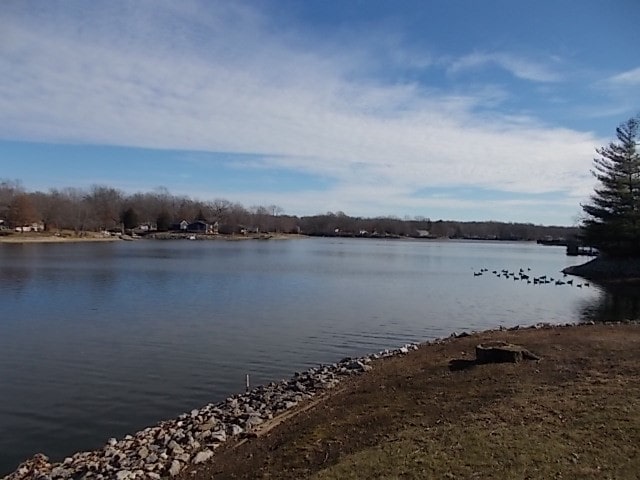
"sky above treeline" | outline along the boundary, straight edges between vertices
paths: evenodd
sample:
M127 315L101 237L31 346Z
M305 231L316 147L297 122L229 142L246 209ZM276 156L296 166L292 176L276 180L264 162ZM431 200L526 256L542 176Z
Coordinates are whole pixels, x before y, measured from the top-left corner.
M246 205L279 205L287 214L300 215L342 211L352 216L422 216L435 219L515 221L562 225L574 225L595 184L590 172L596 148L613 140L617 125L640 112L640 3L636 0L544 0L528 1L498 0L263 0L259 1L173 0L100 1L3 0L0 10L0 179L20 180L27 191L106 185L131 193L165 186L171 193L203 200L222 198Z

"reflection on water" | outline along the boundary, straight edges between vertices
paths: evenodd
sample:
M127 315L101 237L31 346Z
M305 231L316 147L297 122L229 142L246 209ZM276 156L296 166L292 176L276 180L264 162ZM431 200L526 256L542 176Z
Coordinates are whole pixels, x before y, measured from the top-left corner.
M598 322L615 321L635 321L640 320L640 283L636 282L615 284L599 285L601 293L598 297L591 299L585 301L581 308L581 318L585 321L594 321Z

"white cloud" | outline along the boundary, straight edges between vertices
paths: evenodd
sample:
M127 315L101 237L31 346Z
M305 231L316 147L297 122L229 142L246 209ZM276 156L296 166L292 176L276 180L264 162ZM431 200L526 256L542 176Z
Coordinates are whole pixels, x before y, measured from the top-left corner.
M495 65L509 72L516 77L521 79L538 82L555 82L561 79L560 75L552 70L546 65L507 53L480 53L476 52L462 57L452 62L448 68L449 73L455 74L462 71L483 68L489 65Z
M353 73L367 70L367 56L358 48L351 62L347 45L334 56L332 48L309 49L307 42L296 42L297 31L274 33L265 18L254 10L228 3L205 3L206 9L196 3L112 3L85 19L80 9L66 16L65 5L87 5L66 2L37 15L30 15L36 4L25 2L25 7L0 17L0 112L1 136L6 139L116 145L256 154L260 166L285 168L331 178L337 186L329 192L308 192L309 202L318 202L312 210L331 210L362 211L364 205L413 205L412 193L424 187L458 185L530 193L561 191L578 196L590 184L581 173L588 169L594 146L602 143L589 134L542 125L529 118L474 114L478 105L495 104L496 91L460 95L415 84L385 84ZM547 68L505 54L474 54L456 61L449 69L453 72L494 63L523 79L548 82L559 78ZM430 62L398 53L398 58L408 59L426 68Z
M612 85L623 86L640 86L640 67L635 68L612 76L608 79L608 83Z

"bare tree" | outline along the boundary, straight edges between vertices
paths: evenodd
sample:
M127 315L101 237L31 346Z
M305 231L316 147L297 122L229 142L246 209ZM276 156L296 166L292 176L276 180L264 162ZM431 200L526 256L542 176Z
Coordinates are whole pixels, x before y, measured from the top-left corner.
M36 192L31 195L32 199L36 208L40 214L46 231L59 230L66 227L65 222L64 211L68 208L67 204L68 200L63 193L55 189L51 189L48 193L40 192Z
M193 200L187 197L174 197L175 199L174 205L177 204L177 208L175 209L176 215L175 220L182 220L193 221L196 217L198 213L198 208Z
M90 216L92 210L88 200L88 195L84 190L75 188L66 188L61 193L62 196L61 209L62 222L65 228L72 228L77 235L83 235L88 228Z
M221 199L216 199L209 204L209 208L213 211L211 217L213 221L218 221L219 223L223 223L227 220L227 216L228 216L233 206L233 204L227 200Z
M11 226L16 227L22 227L31 224L40 220L39 214L35 207L30 195L26 193L22 193L15 195L9 206L8 213L8 219Z
M262 206L253 206L250 210L252 217L254 226L258 228L260 232L268 232L270 225L270 219L271 215L268 209Z
M220 232L229 234L238 233L242 226L247 226L251 221L251 214L239 203L234 203L229 205L222 223L220 227Z
M4 179L0 181L0 219L5 219L7 218L10 206L14 199L16 195L24 193L24 190L21 184L18 180L4 180Z
M123 195L120 191L110 187L98 185L93 185L87 197L88 203L91 209L91 218L95 228L102 230L112 228L119 224L119 220Z

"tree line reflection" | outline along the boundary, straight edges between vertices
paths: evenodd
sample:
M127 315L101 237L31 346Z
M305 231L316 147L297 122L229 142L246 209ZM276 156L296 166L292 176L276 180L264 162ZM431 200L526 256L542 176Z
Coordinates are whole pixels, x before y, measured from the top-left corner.
M583 321L593 321L597 322L616 321L635 321L640 320L640 281L636 282L614 283L599 285L601 294L593 300L587 301L580 307L580 316Z

